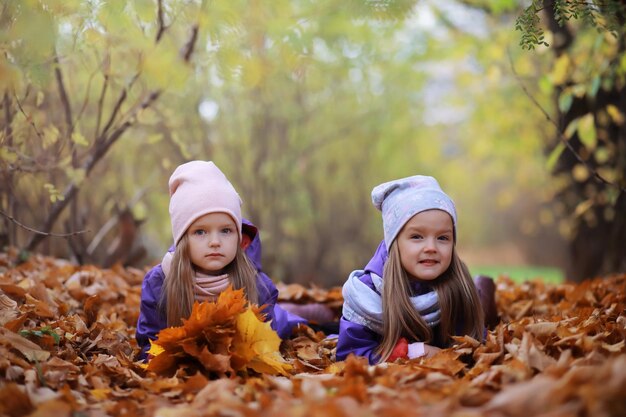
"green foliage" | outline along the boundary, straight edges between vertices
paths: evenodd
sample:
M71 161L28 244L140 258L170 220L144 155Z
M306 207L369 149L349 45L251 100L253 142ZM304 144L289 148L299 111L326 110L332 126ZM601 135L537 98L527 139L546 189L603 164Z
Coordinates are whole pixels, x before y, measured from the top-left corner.
M539 25L540 19L538 13L543 3L543 0L533 0L530 6L528 6L525 10L517 19L515 25L515 29L522 32L520 44L524 49L532 49L538 45L543 45L548 46L548 44L545 40L544 31Z
M601 2L560 0L551 1L555 21L562 26L573 20L580 20L584 23L601 31L606 31L617 39L622 34L624 29L619 17L625 13L625 6L621 0L605 0ZM545 32L540 23L539 13L544 10L544 0L533 0L530 4L517 19L515 27L521 34L520 45L525 49L533 49L537 46L541 45L550 46L545 39Z
M474 275L486 275L495 278L502 276L507 276L517 283L522 283L528 281L538 280L545 283L554 284L560 284L564 282L564 275L563 271L557 268L550 267L530 266L518 266L496 265L487 265L485 266L470 266L471 273Z
M60 336L49 326L45 326L40 329L36 330L22 330L18 333L22 336L28 338L40 338L46 336L51 336L53 339L55 344L59 344L60 340Z
M55 188L54 184L46 183L45 185L44 183L44 188L48 191L51 203L55 203L57 201L65 199L64 198L60 191Z

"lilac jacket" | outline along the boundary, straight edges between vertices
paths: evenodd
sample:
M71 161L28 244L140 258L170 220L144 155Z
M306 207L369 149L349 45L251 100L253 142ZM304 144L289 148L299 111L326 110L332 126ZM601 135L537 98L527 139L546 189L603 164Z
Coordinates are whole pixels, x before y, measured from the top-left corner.
M377 364L380 358L375 352L382 340L382 336L365 326L350 321L342 317L340 320L340 326L337 346L336 357L338 361L345 360L350 353L367 358L370 364ZM384 241L382 241L379 245L374 255L365 268L366 274L360 277L360 280L371 288L376 291L370 275L372 272L379 276L383 277L383 268L388 256ZM431 287L418 282L413 282L413 289L417 295L433 291Z
M243 218L244 230L249 230L254 236L252 242L246 250L246 253L258 271L257 280L257 286L259 301L259 305L266 305L263 311L266 315L266 320L271 321L271 326L281 338L288 338L291 334L292 328L300 323L307 323L306 320L294 314L286 312L276 304L278 291L270 278L261 270L261 242L259 234L255 226L247 220ZM165 312L159 310L159 302L165 275L160 264L151 269L144 278L142 285L139 317L136 332L136 339L141 351L138 359L145 359L146 353L150 346L150 340L155 340L159 331L167 327ZM175 250L171 246L170 251Z

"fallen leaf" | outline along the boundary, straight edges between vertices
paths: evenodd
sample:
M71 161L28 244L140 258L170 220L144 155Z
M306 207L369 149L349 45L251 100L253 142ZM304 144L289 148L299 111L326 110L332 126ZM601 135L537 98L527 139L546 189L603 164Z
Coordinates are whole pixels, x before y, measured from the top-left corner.
M9 383L0 387L0 415L15 416L24 416L30 414L35 408L28 395L15 383Z
M257 372L262 373L278 374L287 375L292 366L281 357L279 349L281 340L275 331L271 328L270 323L260 321L256 315L249 309L238 316L236 322L236 326L237 332L233 341L233 365L236 370L245 367L251 368Z
M42 349L36 344L23 337L4 328L0 328L0 344L11 347L19 351L27 359L32 362L42 362L47 360L50 356L50 352Z

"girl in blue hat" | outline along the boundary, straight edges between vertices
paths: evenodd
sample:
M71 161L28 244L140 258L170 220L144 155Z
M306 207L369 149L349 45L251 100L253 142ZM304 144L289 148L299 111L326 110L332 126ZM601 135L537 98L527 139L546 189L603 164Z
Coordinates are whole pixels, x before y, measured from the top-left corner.
M435 178L418 175L381 184L372 190L373 205L382 212L384 233L384 239L373 258L365 269L352 272L343 288L344 303L337 348L337 360L344 360L350 353L367 358L371 364L403 358L413 358L432 354L451 343L453 335L468 335L482 341L485 333L485 315L479 294L469 271L456 253L456 236L457 216L455 206L450 197L443 192ZM492 284L486 298L491 304L488 308L495 310L493 282L481 277L482 284Z

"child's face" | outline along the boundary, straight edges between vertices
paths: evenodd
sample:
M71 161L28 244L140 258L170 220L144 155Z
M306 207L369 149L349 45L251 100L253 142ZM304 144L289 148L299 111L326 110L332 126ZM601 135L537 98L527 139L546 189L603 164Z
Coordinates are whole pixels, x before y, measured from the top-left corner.
M187 230L191 260L195 267L201 272L214 275L221 273L223 269L234 260L239 242L237 227L234 221L228 214L222 213L209 213L195 220Z
M402 265L411 278L427 281L434 280L446 271L451 262L454 243L453 238L453 224L450 215L443 211L434 209L421 212L413 216L404 226L397 237Z

